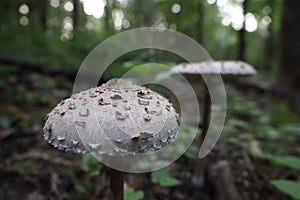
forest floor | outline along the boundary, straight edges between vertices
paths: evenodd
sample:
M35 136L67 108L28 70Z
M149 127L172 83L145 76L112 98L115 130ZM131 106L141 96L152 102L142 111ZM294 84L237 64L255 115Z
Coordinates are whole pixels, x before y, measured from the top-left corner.
M16 76L8 77L3 77L0 87L4 87L6 91L1 94L3 98L0 107L0 156L1 160L0 167L0 199L44 200L53 199L108 199L108 183L107 168L97 163L90 162L86 157L68 152L62 152L53 148L43 140L43 119L53 106L68 95L67 90L48 89L49 85L54 88L59 88L63 81L59 81L54 84L50 80L30 74L25 83ZM252 151L261 151L256 139L246 142L225 142L221 139L206 159L205 182L202 186L193 184L192 180L197 159L184 155L169 167L170 174L181 183L171 187L164 187L151 181L150 173L140 174L125 174L126 186L144 192L144 199L152 199L163 200L168 199L181 200L204 199L229 199L233 197L244 200L257 199L271 200L278 199L284 200L291 198L278 190L269 181L275 179L287 179L296 180L300 177L295 171L279 166L275 166L268 160L254 156ZM294 143L280 143L280 139L271 140L271 144L277 142L288 150L289 154L300 155L299 146L300 138L298 137ZM269 145L270 141L268 138L259 138L260 146ZM48 82L48 86L43 86L44 82ZM232 138L241 137L233 134ZM21 80L23 87L19 86ZM10 88L4 86L8 84Z

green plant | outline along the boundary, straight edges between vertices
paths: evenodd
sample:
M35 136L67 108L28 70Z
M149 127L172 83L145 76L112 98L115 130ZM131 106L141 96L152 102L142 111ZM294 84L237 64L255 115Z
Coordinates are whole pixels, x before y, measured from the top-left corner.
M151 179L152 183L157 183L162 186L175 186L181 184L181 182L179 180L172 177L171 176L167 168L163 168L163 169L155 171L151 173Z
M83 181L79 180L77 177L73 176L72 177L72 181L74 184L74 186L78 193L77 196L81 198L89 198L93 188L93 179L98 176L99 176L102 166L100 162L96 159L92 153L88 153L90 154L84 154L82 157L82 166L87 172L84 177Z
M185 151L184 155L191 159L200 159L198 158L199 146L196 144L194 143Z
M3 129L10 128L12 124L12 121L9 117L5 116L1 116L0 119L0 128L5 128Z
M129 187L125 189L124 192L124 199L127 200L139 200L143 198L144 196L144 192L139 190L137 191L132 188Z
M265 154L264 153L263 158L267 159L273 163L274 165L278 165L290 168L296 170L300 170L300 157L292 156L289 155L285 156L276 156L269 154Z
M272 180L271 183L273 185L278 189L283 192L287 194L293 198L299 200L300 198L300 189L299 191L300 185L300 181L293 181L281 179L277 179L279 180Z

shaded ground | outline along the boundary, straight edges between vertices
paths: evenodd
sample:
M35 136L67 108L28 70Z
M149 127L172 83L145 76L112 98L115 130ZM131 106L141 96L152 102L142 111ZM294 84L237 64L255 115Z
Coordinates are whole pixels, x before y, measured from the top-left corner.
M1 178L0 183L0 192L3 199L62 199L70 197L74 199L90 198L91 199L103 199L107 198L108 183L107 170L103 167L99 177L88 178L86 175L95 170L88 167L81 161L81 156L70 153L66 153L55 150L42 140L40 132L29 134L19 132L13 134L1 141L1 157L0 174ZM209 155L209 160L210 166L218 165L218 162L226 160L229 164L231 172L237 190L243 199L290 199L269 184L269 180L276 178L290 178L294 175L287 172L283 169L278 169L273 167L267 162L263 160L252 158L242 147L236 146L227 146L223 145ZM181 185L173 187L162 187L158 185L152 184L147 174L131 175L126 176L127 182L132 188L144 190L150 199L214 199L227 189L225 184L216 188L212 187L222 180L223 175L227 179L226 175L222 170L217 173L216 179L209 181L217 181L214 183L210 183L203 188L199 188L191 183L191 179L194 162L185 157L181 157L176 163L171 165L170 169L173 176L182 181ZM86 185L87 185L81 188L78 185Z

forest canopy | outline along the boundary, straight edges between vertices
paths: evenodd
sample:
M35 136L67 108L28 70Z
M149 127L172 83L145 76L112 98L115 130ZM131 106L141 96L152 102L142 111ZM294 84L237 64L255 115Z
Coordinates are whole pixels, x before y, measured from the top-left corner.
M115 1L97 0L74 0L70 1L64 0L18 1L10 1L6 0L1 2L0 15L2 46L0 54L14 56L21 58L31 59L36 58L39 62L54 65L77 68L86 54L100 42L108 37L121 31L138 27L151 26L176 30L186 34L199 42L214 59L239 59L246 60L258 68L274 73L278 67L279 51L279 34L281 14L281 0L264 0L256 1L242 0L172 1L156 0L150 1L119 0ZM19 43L23 45L12 45ZM51 59L47 59L50 55Z

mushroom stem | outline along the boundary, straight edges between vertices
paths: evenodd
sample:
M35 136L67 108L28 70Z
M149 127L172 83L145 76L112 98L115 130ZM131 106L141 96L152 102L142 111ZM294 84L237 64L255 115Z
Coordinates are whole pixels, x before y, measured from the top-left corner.
M200 143L200 147L202 145L204 140L207 133L208 128L209 124L210 112L211 106L211 102L209 92L207 86L205 87L204 102L204 111L202 125L202 131Z
M202 146L205 138L206 137L209 125L209 121L211 108L211 102L209 92L207 86L205 86L204 97L204 107L202 123L202 132L200 138L199 145L199 149ZM205 174L207 162L207 158L201 158L203 159L198 159L196 162L192 179L193 184L197 185L198 186L203 187L205 183Z
M110 198L113 200L123 200L124 198L124 191L123 172L116 170L112 168L110 168L109 174L110 178L110 182L111 194L112 197Z

